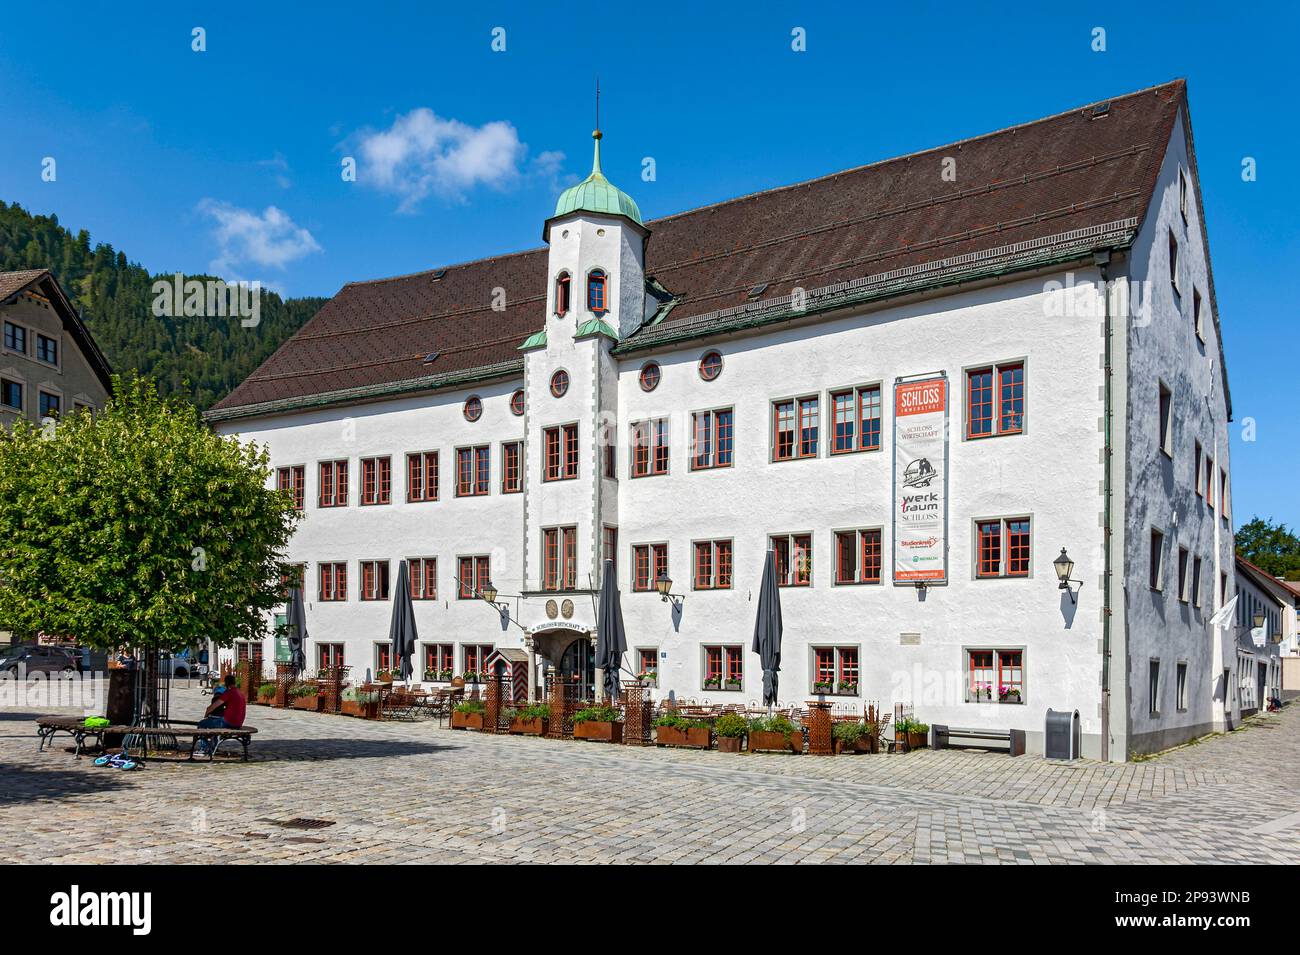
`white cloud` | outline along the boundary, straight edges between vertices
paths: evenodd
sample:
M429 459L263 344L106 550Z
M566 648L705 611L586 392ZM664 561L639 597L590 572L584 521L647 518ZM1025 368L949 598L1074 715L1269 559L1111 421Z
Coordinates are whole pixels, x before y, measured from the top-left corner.
M218 256L209 265L215 274L226 276L249 264L267 268L283 269L290 262L323 250L308 230L295 224L288 214L274 206L268 206L261 214L235 206L227 202L206 198L198 203L198 211L214 221L213 237L219 248Z
M358 180L401 198L399 210L410 211L431 194L458 200L479 185L501 190L521 180L527 150L513 125L505 121L492 121L476 127L454 119L438 117L430 108L422 107L400 116L385 130L362 129L353 137L359 157ZM534 171L553 176L564 154L545 151L534 162Z

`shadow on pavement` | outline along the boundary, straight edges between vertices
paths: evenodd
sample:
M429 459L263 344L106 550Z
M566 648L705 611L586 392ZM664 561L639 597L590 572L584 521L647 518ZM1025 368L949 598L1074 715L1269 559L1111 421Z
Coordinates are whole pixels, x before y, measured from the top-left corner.
M455 751L462 746L397 740L373 740L346 738L259 739L255 736L250 751L250 761L322 761L348 759L389 758Z
M123 784L122 771L95 767L92 760L83 757L80 766L88 767L92 772L82 772L69 765L52 762L48 765L34 765L0 761L0 777L5 783L0 788L0 806L11 804L24 804L41 801L53 801L93 794L101 794L108 790L120 788ZM72 763L72 756L67 756L68 763Z

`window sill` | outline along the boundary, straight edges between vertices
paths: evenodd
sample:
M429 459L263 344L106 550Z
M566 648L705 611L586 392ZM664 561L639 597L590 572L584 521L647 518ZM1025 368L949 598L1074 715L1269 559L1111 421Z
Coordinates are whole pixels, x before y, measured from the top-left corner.
M741 687L702 687L700 692L726 692L743 693L745 688Z
M883 450L882 446L877 446L873 447L844 449L840 450L834 449L828 449L827 453L827 457L834 458L851 456L856 454L873 453L879 452Z
M833 586L838 587L863 587L880 586L883 580L877 579L878 580L864 581L855 580L851 581L841 581L837 580L833 582Z

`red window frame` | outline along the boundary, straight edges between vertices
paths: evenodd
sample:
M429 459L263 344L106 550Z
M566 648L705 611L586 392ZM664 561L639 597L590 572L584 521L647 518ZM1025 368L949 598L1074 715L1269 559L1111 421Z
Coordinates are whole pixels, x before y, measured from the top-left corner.
M782 587L800 587L811 586L813 569L812 534L782 534L769 536L769 540L776 554L778 585ZM806 556L806 562L800 563L800 556Z
M833 423L830 444L830 454L845 454L859 451L878 450L881 445L882 409L881 388L879 384L839 390L831 394Z
M657 387L661 380L662 373L660 365L656 362L648 362L641 368L638 379L641 389L646 392L651 392Z
M968 699L972 697L979 699L979 693L986 683L990 694L995 687L996 673L994 665L995 655L994 650L969 650L968 655L968 678L967 685Z
M605 560L611 561L614 573L617 574L618 527L610 525L602 525L602 567Z
M277 490L291 492L294 509L300 511L304 510L305 502L305 466L301 465L281 467L277 469Z
M413 600L437 600L437 559L432 557L425 558L408 558L409 585L410 595Z
M713 541L698 541L693 543L693 585L696 590L713 589L714 569L714 554Z
M666 574L668 569L668 545L663 543L633 545L633 591L638 592L650 592L655 590L655 580L662 574Z
M361 505L386 505L391 503L391 458L387 456L362 459L362 490Z
M573 590L577 584L577 527L569 526L561 529L561 561L561 584L564 590Z
M457 487L456 496L461 497L489 495L490 483L490 444L470 447L457 448Z
M699 361L698 372L703 381L712 381L717 379L721 372L723 363L721 354L715 350L710 350L703 355Z
M563 425L564 454L563 469L563 480L576 479L578 475L579 452L578 443L578 428L576 424Z
M542 558L543 570L542 590L550 592L559 590L559 528L543 528L542 534L543 552Z
M814 687L818 684L829 684L833 693L835 685L836 668L834 648L826 647L814 648Z
M440 680L442 672L454 672L454 645L445 643L425 643L425 670L434 672L434 680Z
M563 397L566 394L569 387L570 381L567 371L562 369L554 372L551 378L550 385L550 390L553 396L557 398Z
M1023 360L994 364L967 370L966 406L966 438L973 439L1022 433L1026 402L1026 374Z
M658 653L657 649L651 648L638 648L637 652L638 666L638 675L649 673L655 673L657 678L658 660Z
M842 684L851 684L856 687L860 685L860 674L859 651L857 647L837 647L837 675L836 692L850 693L855 691L842 690Z
M317 643L318 670L323 670L344 666L344 645L340 643Z
M477 595L482 593L484 587L490 580L490 555L469 555L458 557L458 574L457 599L479 599Z
M323 602L338 602L347 600L347 562L320 562L318 566L318 599Z
M738 646L723 646L726 669L725 673L726 681L725 685L736 681L743 685L743 648Z
M1032 553L1032 522L1030 517L1023 516L979 521L976 524L976 578L1027 577L1030 573Z
M999 519L992 521L982 521L977 523L977 577L998 577L1002 575L1002 523Z
M439 468L439 456L437 451L407 453L407 501L412 503L438 500Z
M510 408L513 415L518 416L523 416L525 409L525 394L523 388L513 391L510 401Z
M1031 553L1031 535L1030 518L1005 518L1004 523L1006 535L1006 576L1013 577L1029 576Z
M607 275L602 269L594 269L588 274L587 291L588 310L594 314L603 314L608 311L607 296Z
M502 493L517 493L522 491L521 470L521 462L522 446L520 442L504 442L502 446Z
M1023 650L998 650L996 654L997 662L997 682L998 698L1001 702L1004 689L1017 691L1023 703L1024 697L1024 683Z
M818 455L820 396L812 395L796 398L774 401L772 405L772 445L774 461L814 458Z
M860 530L861 548L860 583L877 584L881 582L882 568L882 530L878 528Z
M723 672L723 646L705 646L705 683L715 680L721 683Z
M544 445L544 466L543 481L556 481L561 479L561 449L560 430L557 426L543 429Z
M555 314L559 316L565 316L571 307L571 276L566 272L562 272L557 276L556 283Z
M390 591L390 562L386 560L362 560L361 565L361 585L360 600L365 601L385 601L389 599Z
M632 463L631 476L635 478L667 474L669 467L669 445L668 418L659 418L631 423Z
M348 460L340 460L324 461L319 463L319 475L320 479L318 501L318 507L343 507L348 505Z
M703 470L731 466L734 458L734 411L731 407L692 413L692 427L691 470Z

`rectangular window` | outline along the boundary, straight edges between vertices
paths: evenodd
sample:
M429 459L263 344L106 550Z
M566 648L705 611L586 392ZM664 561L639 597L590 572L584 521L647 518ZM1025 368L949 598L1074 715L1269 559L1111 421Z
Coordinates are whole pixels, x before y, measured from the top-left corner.
M813 679L812 692L829 694L854 695L858 694L859 676L859 652L857 647L814 647L813 652Z
M317 647L318 670L326 670L344 666L344 645L340 643L319 643Z
M1201 593L1202 559L1199 557L1194 557L1192 563L1191 584L1191 601L1193 605L1198 608L1201 606Z
M347 562L320 562L318 566L319 590L319 600L323 602L330 601L345 601L347 597Z
M992 698L994 679L994 650L970 650L968 654L968 701L988 700Z
M1182 712L1187 710L1187 697L1186 693L1187 683L1187 663L1183 662L1179 662L1176 667L1176 707L1178 711Z
M1169 276L1172 287L1176 294L1180 291L1178 278L1179 268L1179 248L1177 240L1171 229L1168 236L1169 257Z
M277 471L277 489L292 495L293 505L295 509L300 511L304 509L305 501L305 465L279 467Z
M1189 187L1188 178L1185 171L1180 166L1179 171L1179 209L1184 223L1188 222L1189 196Z
M559 528L543 528L542 535L543 552L542 557L543 574L542 589L546 591L555 591L559 589Z
M461 647L464 666L463 675L466 679L480 678L485 675L486 662L494 648L492 644L466 644Z
M616 447L613 437L613 428L607 426L604 430L602 449L603 471L605 478L617 480L616 468Z
M818 452L819 418L819 396L807 396L801 398L772 402L773 435L772 440L772 458L776 461L816 457Z
M490 472L490 445L483 445L475 447L457 448L457 496L480 496L489 494Z
M1158 591L1162 589L1163 583L1162 573L1163 545L1164 535L1160 531L1153 528L1150 533L1149 570L1149 584L1151 589Z
M997 680L998 702L1023 702L1023 652L1018 650L999 650L997 654L998 666Z
M1200 341L1205 342L1202 300L1202 296L1198 289L1194 288L1193 295L1193 313L1194 331Z
M425 645L425 673L426 679L441 681L450 681L454 674L454 645L447 643L430 643Z
M362 479L361 505L385 505L391 503L391 458L386 456L384 457L363 458L360 463Z
M667 418L632 423L631 428L632 450L632 478L666 474L669 469L669 427Z
M486 555L461 556L458 561L458 578L457 599L478 599L484 588L490 580L490 557Z
M614 526L606 525L602 529L602 568L605 561L610 561L616 580L617 578L618 529Z
M1220 512L1225 521L1229 520L1229 489L1228 478L1226 470L1220 469L1220 494L1219 498Z
M655 580L662 574L668 574L668 546L665 542L656 544L635 544L632 549L633 559L633 590L637 592L649 592L655 589Z
M438 501L439 485L439 456L437 451L411 453L407 454L407 502Z
M1007 362L967 371L966 401L967 438L977 438L1008 434L1017 434L1023 432L1026 399L1024 362Z
M58 340L38 333L36 337L36 344L35 355L37 360L53 366L58 366Z
M835 532L836 567L835 581L836 585L859 583L881 583L881 530L877 528Z
M408 558L408 567L410 594L413 600L437 600L437 558L430 557L420 558Z
M715 541L698 541L693 544L693 585L696 590L727 589L732 588L732 543L729 539Z
M692 433L691 470L697 470L730 466L733 462L733 445L734 441L733 410L729 408L692 414Z
M522 446L521 442L507 442L502 444L502 493L518 493L522 491L521 470L521 460Z
M53 417L57 418L60 414L61 408L61 400L59 396L43 391L38 391L38 402L39 414L40 418Z
M740 691L743 687L743 672L744 648L737 645L713 645L704 647L704 674L703 689L708 690L721 690Z
M365 560L360 563L361 575L361 588L360 599L364 601L389 600L389 560Z
M27 330L22 326L6 321L4 325L4 349L26 355Z
M1159 433L1160 449L1171 458L1173 454L1173 426L1172 403L1172 391L1161 382L1158 387L1159 417Z
M845 390L832 393L833 430L831 444L831 453L838 454L862 450L874 450L880 448L881 422L881 386L873 385L850 390Z
M658 652L655 648L638 648L637 653L638 666L637 673L640 679L649 681L651 685L657 686Z
M575 479L578 475L578 432L576 424L545 428L543 432L545 454L543 478L547 481L553 481Z
M577 584L577 527L564 527L561 532L562 553L561 582L564 590L573 590Z
M967 650L967 702L981 702L1024 703L1024 671L1022 650L1000 649L988 650Z
M23 383L5 378L0 380L0 404L13 410L22 411L24 407Z
M770 536L769 541L776 554L776 568L778 585L783 587L796 586L811 586L813 565L812 538L811 534L783 534Z
M1031 564L1031 521L1028 516L977 521L975 525L976 578L1009 577L1023 577L1029 575Z
M1195 491L1198 497L1203 495L1202 473L1201 466L1203 453L1201 444L1198 439L1194 444L1194 475Z
M1159 676L1160 664L1158 660L1149 660L1148 682L1149 716L1155 716L1159 715Z
M1189 576L1190 566L1190 555L1188 549L1180 546L1178 557L1178 582L1179 600L1184 603L1189 602L1191 585Z
M319 462L319 487L318 506L322 508L348 506L348 460L343 460Z

